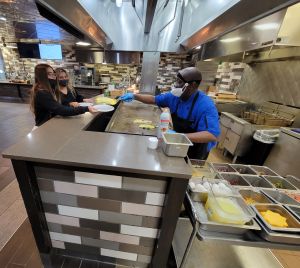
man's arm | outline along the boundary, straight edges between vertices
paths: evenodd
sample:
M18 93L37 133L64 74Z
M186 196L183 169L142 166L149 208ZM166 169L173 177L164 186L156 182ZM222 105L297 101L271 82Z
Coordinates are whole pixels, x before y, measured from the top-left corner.
M137 100L147 104L155 104L155 97L151 95L138 94L134 94L134 98Z
M197 132L185 134L192 142L197 143L205 143L217 141L217 137L210 133L211 132L205 131L199 131L201 132Z

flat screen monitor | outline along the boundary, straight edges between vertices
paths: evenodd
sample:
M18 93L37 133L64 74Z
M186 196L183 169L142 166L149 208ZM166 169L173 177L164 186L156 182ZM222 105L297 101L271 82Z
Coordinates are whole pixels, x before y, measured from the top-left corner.
M58 60L62 60L62 52L61 45L57 44L39 44L40 58L43 59Z
M39 59L40 57L40 52L38 44L24 43L17 43L18 51L21 59L22 58L34 58Z

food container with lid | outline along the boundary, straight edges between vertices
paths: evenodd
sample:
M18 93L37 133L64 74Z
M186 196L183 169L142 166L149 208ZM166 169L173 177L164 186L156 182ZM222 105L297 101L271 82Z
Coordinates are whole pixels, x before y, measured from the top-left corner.
M193 146L192 142L188 139L186 135L178 133L163 133L162 136L162 148L164 152L167 156L183 157L187 156L187 153L190 146Z
M242 225L252 220L255 216L254 212L248 207L243 198L239 195L226 196L221 194L216 193L212 187L208 194L208 198L205 207L209 220L221 223Z

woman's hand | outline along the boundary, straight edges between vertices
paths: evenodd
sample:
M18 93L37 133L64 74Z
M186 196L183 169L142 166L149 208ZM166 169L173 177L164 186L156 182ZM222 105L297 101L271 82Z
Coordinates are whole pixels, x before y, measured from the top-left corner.
M68 104L72 107L79 107L79 103L77 102L71 102Z
M93 99L89 98L90 99L83 99L83 102L89 103L93 103Z
M88 106L88 109L90 113L95 113L99 111L92 106Z

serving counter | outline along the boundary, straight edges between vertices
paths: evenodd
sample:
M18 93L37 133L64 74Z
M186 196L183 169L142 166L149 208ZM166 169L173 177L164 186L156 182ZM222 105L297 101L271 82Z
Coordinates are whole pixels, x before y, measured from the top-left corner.
M94 115L88 113L78 116L66 118L55 117L29 134L17 144L9 148L3 154L5 158L11 158L37 245L45 267L52 267L53 256L64 255L100 261L104 263L111 263L115 268L119 265L145 267L166 267L177 220L191 173L191 169L182 158L167 157L160 149L152 150L147 148L147 136L99 132L98 126L103 121L108 121L109 114L100 114Z

